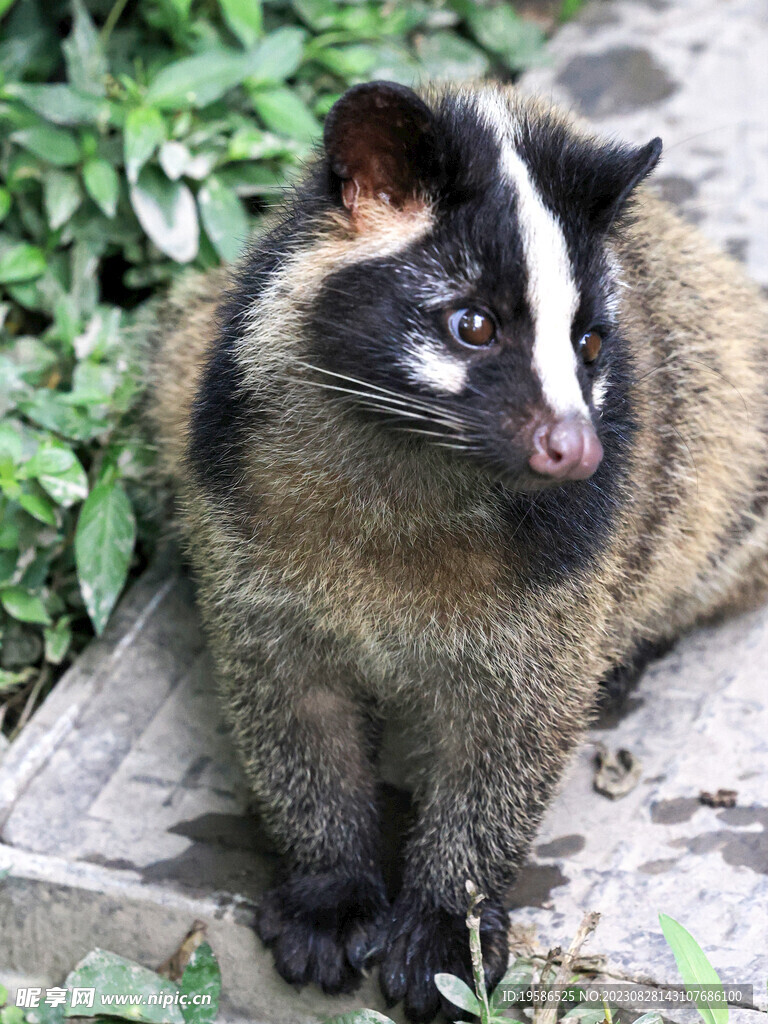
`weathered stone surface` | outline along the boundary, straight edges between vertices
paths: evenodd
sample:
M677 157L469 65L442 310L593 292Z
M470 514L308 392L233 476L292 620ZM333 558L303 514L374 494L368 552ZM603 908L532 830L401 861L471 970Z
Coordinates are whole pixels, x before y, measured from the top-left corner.
M755 279L768 285L768 60L768 6L760 0L671 0L662 3L645 0L593 0L578 20L563 27L550 45L552 63L525 76L525 87L556 100L588 117L599 130L640 144L659 134L666 145L656 182L672 181L670 198L717 243L744 261Z
M76 959L97 944L152 965L164 959L196 918L204 918L223 967L227 1018L283 1024L309 1024L354 1005L382 1006L372 983L350 1000L330 1000L313 991L296 994L279 980L250 928L254 898L271 868L271 854L248 808L248 794L214 707L210 674L187 584L170 563L152 570L132 591L105 638L87 651L0 762L0 869L12 864L12 875L0 888L0 974L57 983ZM606 954L611 970L668 982L678 975L657 923L659 910L678 918L699 938L725 980L752 983L763 1006L768 965L768 801L768 609L691 635L645 675L622 720L592 734L574 761L514 894L513 924L533 928L542 946L567 943L585 910L601 910L603 917L589 949ZM758 280L768 284L768 11L763 0L596 0L553 41L551 66L527 76L526 85L588 113L600 130L639 142L661 133L667 149L654 186L746 264ZM594 744L628 749L643 762L639 786L621 800L611 801L592 790ZM737 807L719 810L699 803L700 790L736 789Z

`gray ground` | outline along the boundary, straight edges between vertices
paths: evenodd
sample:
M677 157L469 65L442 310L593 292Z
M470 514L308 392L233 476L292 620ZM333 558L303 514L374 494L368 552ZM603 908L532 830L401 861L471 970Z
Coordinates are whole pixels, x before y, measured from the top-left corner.
M58 984L75 960L97 945L154 965L166 958L196 918L204 919L222 964L227 1016L272 1024L309 1024L354 1005L382 1006L371 981L353 1000L330 1000L310 991L297 994L277 978L249 928L254 900L272 860L247 812L247 796L225 732L211 710L209 667L187 585L171 564L159 565L132 590L104 639L90 647L0 762L0 869L11 865L12 873L0 889L0 978ZM543 947L568 942L585 910L600 910L603 917L587 951L606 954L611 973L646 976L661 984L678 978L658 925L659 910L678 918L702 942L724 981L754 983L757 1003L764 1007L768 960L768 740L768 609L689 637L646 673L621 722L593 733L576 758L514 894L513 923ZM744 261L755 278L768 285L768 8L763 0L648 0L634 3L596 0L551 45L552 64L528 76L525 87L554 95L609 132L640 142L661 133L667 147L657 186L712 237ZM610 801L591 788L595 743L630 749L641 761L640 784L622 800ZM737 807L717 810L699 803L700 790L736 789Z

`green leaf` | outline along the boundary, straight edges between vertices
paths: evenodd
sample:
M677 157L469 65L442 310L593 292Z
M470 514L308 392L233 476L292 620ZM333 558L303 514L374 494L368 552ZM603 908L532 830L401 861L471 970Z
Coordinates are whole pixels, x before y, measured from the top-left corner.
M71 1005L73 987L96 989L93 1007L88 1009L88 1018L103 1014L113 1017L117 1008L112 1001L104 1001L104 996L140 996L143 1003L124 1008L120 1016L125 1019L146 1024L184 1024L184 1019L178 1005L173 1001L167 1001L165 996L173 1000L178 991L178 986L150 970L114 953L97 949L87 955L66 978L64 986L68 991L68 996L65 1017L80 1017L83 1008Z
M208 943L204 942L195 949L183 974L180 985L181 995L192 996L210 996L210 1001L207 1005L200 1002L193 1003L191 1000L182 1008L185 1024L212 1024L216 1019L221 988L221 975L218 963Z
M304 102L293 92L287 89L276 89L256 92L252 94L252 101L255 109L266 126L275 131L307 142L312 141L318 136L320 128L316 119Z
M573 1008L563 1015L562 1020L566 1020L573 1021L577 1024L602 1024L606 1017L605 1009L583 1004Z
M151 83L146 95L147 102L163 108L203 107L222 97L229 90L242 82L247 74L248 65L242 53L230 48L221 47L210 49L194 56L175 61L162 69Z
M110 110L108 101L75 90L69 85L60 83L50 84L14 83L6 85L6 92L17 99L49 121L59 125L67 126L85 124L106 120Z
M304 50L305 32L299 28L287 26L279 29L267 36L249 57L249 66L248 77L251 82L268 84L281 82L293 75L301 63Z
M101 634L126 580L135 541L136 523L131 505L120 482L103 483L96 486L83 505L79 516L75 538L75 557L81 593L96 633Z
M0 1012L0 1024L24 1024L24 1012L20 1007L12 1006L5 1006Z
M86 162L83 168L83 179L87 193L94 201L108 218L113 218L116 211L119 194L119 178L112 165L106 160L95 157Z
M233 190L226 188L218 178L212 177L200 188L197 198L203 225L210 240L223 260L229 262L235 261L240 254L247 240L249 231L248 219L241 201Z
M159 249L178 263L190 262L197 255L199 244L199 226L194 198L189 188L180 181L171 182L155 167L146 167L141 173L137 182L130 190L131 202L142 228Z
M30 593L19 585L5 588L0 591L0 602L7 613L20 622L46 625L50 624L51 620L43 602L39 596Z
M390 1018L376 1011L368 1009L360 1009L331 1018L324 1022L324 1024L395 1024Z
M423 37L417 46L417 51L425 71L431 79L453 79L457 80L483 77L488 71L489 63L485 54L477 47L453 33L447 31L432 33Z
M12 141L32 153L40 159L53 165L62 167L77 164L80 158L80 152L74 135L65 129L42 123L12 133L10 137Z
M245 47L252 47L257 42L262 30L262 12L260 0L219 0L224 18L229 27Z
M716 986L718 991L724 996L720 979L701 947L685 928L668 915L661 913L659 919L664 936L673 953L684 982L687 988L697 988L702 985ZM716 1006L704 1000L696 1000L699 1013L707 1024L727 1024L729 1016L729 1008L723 1003Z
M507 65L515 69L526 67L538 62L542 55L545 37L542 29L533 22L520 16L509 4L488 7L472 4L467 4L467 18L471 32L482 46L501 57Z
M25 478L35 478L57 503L65 507L85 499L88 493L88 483L85 471L74 453L65 445L53 442L42 444L35 454L24 466L22 471Z
M523 958L518 957L505 974L492 993L490 1000L490 1005L493 1010L502 1006L509 1007L510 1003L502 998L512 989L521 991L530 986L533 975L533 967L530 961Z
M73 0L74 18L71 33L62 44L66 62L69 82L80 92L97 96L104 96L108 66L100 37L82 0Z
M39 494L29 493L21 493L18 498L18 502L24 510L38 520L50 526L56 526L56 518L54 509L50 502Z
M4 220L10 210L12 203L12 199L10 191L5 187L0 185L0 223Z
M68 221L77 209L82 201L82 194L77 177L70 172L53 169L47 172L43 179L44 202L50 228L56 230Z
M72 640L72 633L69 616L63 616L51 627L44 628L45 658L49 663L58 665L62 662L68 651Z
M435 985L443 996L458 1007L469 1012L477 1015L481 1014L481 1005L477 997L463 980L449 973L439 973L434 976Z
M0 257L0 284L12 284L30 280L40 276L46 271L46 263L44 254L38 247L24 243L5 250Z
M126 119L124 130L124 156L127 176L130 183L135 184L142 168L166 137L165 125L161 113L152 107L142 107L131 110Z
M173 181L178 180L187 170L192 160L191 154L186 145L177 141L166 141L160 148L158 156L159 163L167 177Z

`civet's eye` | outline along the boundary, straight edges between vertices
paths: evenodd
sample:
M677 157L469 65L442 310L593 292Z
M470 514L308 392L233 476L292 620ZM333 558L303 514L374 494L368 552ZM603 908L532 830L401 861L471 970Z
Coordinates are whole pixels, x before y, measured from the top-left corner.
M458 341L465 345L476 347L483 347L492 344L496 335L496 327L490 316L482 310L474 308L463 308L450 313L448 320L448 325L451 332Z
M597 331L593 330L584 335L580 340L578 344L579 353L585 363L593 363L601 351L602 343L602 337Z

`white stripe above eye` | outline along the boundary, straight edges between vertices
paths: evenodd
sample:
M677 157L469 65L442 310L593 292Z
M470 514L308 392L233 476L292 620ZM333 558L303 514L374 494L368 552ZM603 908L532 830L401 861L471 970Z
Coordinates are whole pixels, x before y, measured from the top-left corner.
M495 133L501 148L500 170L516 193L518 227L521 235L528 280L527 298L534 325L533 369L539 379L546 402L555 414L590 416L577 377L577 362L571 339L572 324L578 305L579 297L560 221L545 205L531 178L528 168L515 148L513 116L502 96L491 90L478 94L481 113L490 129Z

